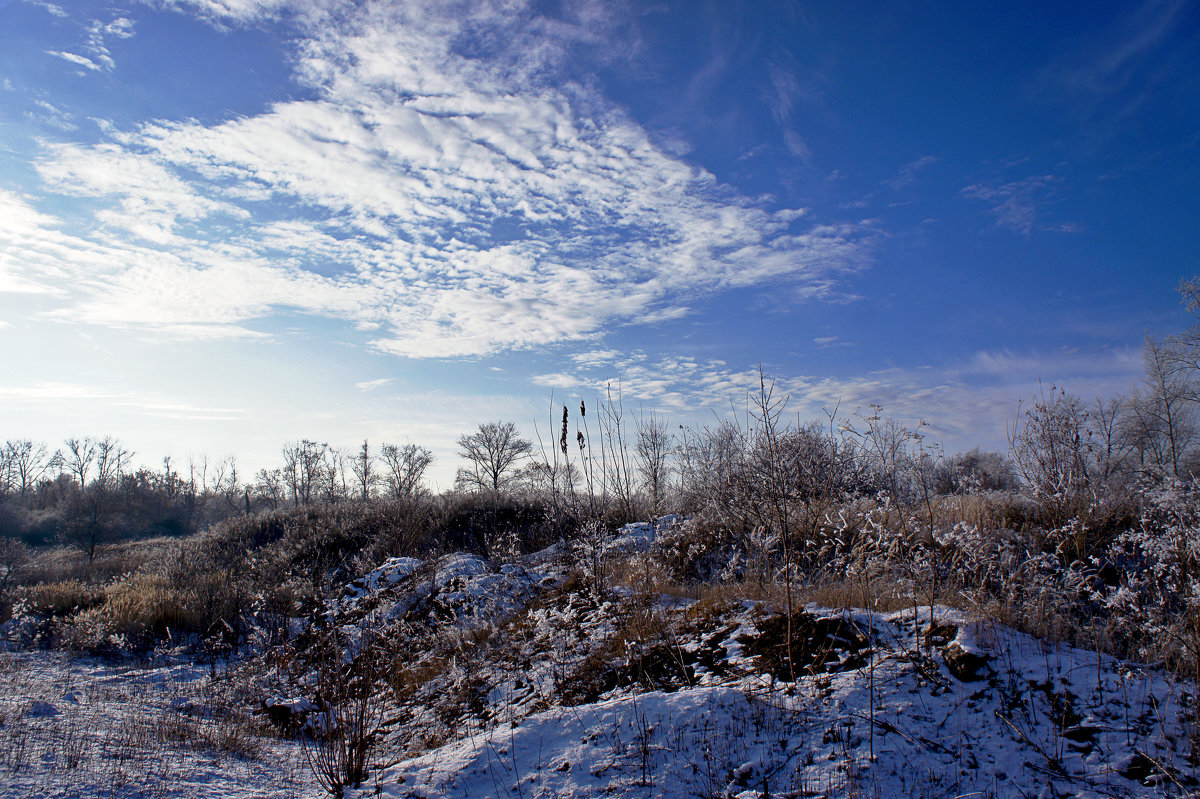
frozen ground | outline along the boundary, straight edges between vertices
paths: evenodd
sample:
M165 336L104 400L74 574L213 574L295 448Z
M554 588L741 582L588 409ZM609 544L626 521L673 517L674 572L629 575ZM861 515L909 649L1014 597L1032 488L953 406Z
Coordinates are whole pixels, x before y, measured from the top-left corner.
M340 669L368 646L383 647L391 670L379 681L382 725L371 778L359 795L421 799L513 796L522 799L626 797L1121 797L1198 795L1197 766L1186 720L1195 688L1157 669L1047 642L945 607L878 613L807 606L792 616L790 664L786 618L765 602L672 597L637 588L636 546L624 582L598 594L580 577L577 563L550 551L504 566L462 553L427 562L396 558L351 584L295 643L335 630L346 648L335 658ZM316 698L311 672L286 673L258 666L259 694L248 691L249 677L234 670L216 677L197 664L127 666L42 652L0 653L0 797L319 797L300 747L271 733L250 713L264 687L311 709Z
M1184 717L1192 688L1163 671L1048 642L943 607L912 610L887 614L808 607L793 618L796 684L787 668L784 618L757 602L701 603L616 592L604 600L551 587L522 609L534 586L558 586L563 576L546 567L492 572L476 559L456 555L431 574L392 584L381 605L419 615L430 594L426 579L440 584L429 610L446 624L479 624L483 605L495 612L485 633L460 644L442 672L432 667L403 710L408 724L391 732L389 759L406 757L379 776L385 795L396 797L697 797L722 796L1101 797L1195 795L1200 783ZM420 727L437 733L421 738Z
M830 671L806 676L794 691L760 675L726 681L709 674L676 691L620 692L593 704L549 710L494 727L400 763L382 778L386 795L396 797L586 797L831 796L932 797L1102 797L1194 795L1196 774L1178 718L1181 687L1164 675L1065 647L1050 646L1005 628L971 623L951 610L941 610L931 657L912 651L911 614L855 614L850 620L876 640Z
M46 652L0 653L0 796L5 799L121 797L263 797L267 799L300 799L317 796L302 752L296 744L277 739L239 708L234 679L209 680L209 670L188 664L152 667L111 664Z

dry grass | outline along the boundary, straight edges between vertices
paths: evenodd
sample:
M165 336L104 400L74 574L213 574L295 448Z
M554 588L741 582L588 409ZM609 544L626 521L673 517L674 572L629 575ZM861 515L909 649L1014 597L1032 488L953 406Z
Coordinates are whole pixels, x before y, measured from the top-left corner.
M915 601L919 603L908 588L891 581L880 579L865 587L860 583L848 581L841 581L822 583L800 587L796 593L798 604L815 603L820 606L830 608L865 608L880 612L890 612L913 607ZM775 593L781 593L782 589L777 589ZM940 600L944 604L951 604L946 601Z
M681 598L692 598L695 588L677 581L662 563L643 553L611 556L606 560L604 582L605 586L626 588L640 595L647 596L665 596Z
M115 543L98 548L94 559L89 562L85 554L75 547L55 546L32 550L32 558L23 571L23 581L28 584L59 582L73 580L91 584L102 584L143 568L147 564L180 547L178 539L160 538Z
M104 591L75 579L68 579L22 587L17 592L17 601L24 604L28 611L43 616L63 616L93 607L104 601Z
M206 623L194 601L193 592L190 587L172 584L164 576L153 574L136 574L125 580L108 587L102 604L81 614L80 622L101 624L116 632L131 636L162 635L168 630L191 631L202 629Z

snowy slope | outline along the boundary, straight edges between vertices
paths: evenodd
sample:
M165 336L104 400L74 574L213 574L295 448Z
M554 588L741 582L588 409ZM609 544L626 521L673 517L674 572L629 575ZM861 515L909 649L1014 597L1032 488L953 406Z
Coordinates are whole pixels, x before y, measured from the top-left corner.
M320 795L297 743L271 735L250 713L267 689L280 703L314 712L322 700L304 660L306 644L333 630L343 644L336 665L348 668L367 646L383 647L389 670L377 683L382 722L371 777L357 794L396 797L729 797L796 796L962 797L1057 796L1102 797L1194 795L1200 785L1184 718L1195 687L1157 669L1044 641L949 608L924 606L890 614L807 605L788 620L768 602L710 596L701 600L659 595L638 582L639 547L631 546L625 581L598 592L586 578L586 564L561 547L507 565L460 553L429 561L393 559L345 587L289 646L286 670L257 661L247 677L232 670L213 679L206 668L168 658L140 667L34 652L0 654L0 797L217 796L307 797Z
M469 679L476 687L477 707L423 751L376 776L386 795L397 797L517 796L522 797L677 796L847 795L910 796L1147 796L1187 794L1198 785L1179 711L1189 688L1160 671L1045 642L946 608L936 608L932 627L928 608L889 614L807 608L793 619L798 682L790 684L780 618L755 602L703 608L662 598L651 603L656 623L670 630L632 641L629 620L648 612L644 597L581 602L579 597L548 596L521 612L494 594L506 584L483 568L456 585L459 600L468 602L484 584L526 636L521 669L499 656L504 647L464 652L457 677L432 679ZM539 583L536 573L527 573L521 591ZM417 708L406 718L411 726L423 717ZM400 752L418 750L408 735ZM416 704L437 700L418 691ZM506 627L498 626L491 639L504 638Z

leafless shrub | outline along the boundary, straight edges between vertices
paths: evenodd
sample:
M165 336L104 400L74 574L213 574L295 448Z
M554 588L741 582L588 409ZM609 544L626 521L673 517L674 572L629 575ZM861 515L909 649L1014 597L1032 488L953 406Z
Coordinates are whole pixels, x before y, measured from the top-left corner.
M321 709L311 735L302 739L306 757L315 777L322 788L335 797L343 797L346 788L358 788L370 773L370 757L377 743L383 716L383 705L378 683L383 677L382 646L371 629L364 628L358 642L356 655L344 662L343 653L346 643L337 633L330 631L310 650L316 683L317 701Z
M1051 386L1048 396L1044 389L1023 413L1018 409L1018 417L1009 430L1010 450L1017 470L1042 507L1049 526L1061 525L1070 518L1085 512L1089 502L1091 485L1088 464L1091 447L1091 433L1088 425L1089 415L1078 398L1067 394L1064 390Z

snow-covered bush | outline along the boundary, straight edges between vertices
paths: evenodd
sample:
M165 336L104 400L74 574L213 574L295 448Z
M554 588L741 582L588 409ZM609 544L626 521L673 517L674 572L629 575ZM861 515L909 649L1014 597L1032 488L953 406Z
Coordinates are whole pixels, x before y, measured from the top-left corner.
M1200 486L1174 482L1147 491L1142 521L1139 527L1125 532L1114 543L1110 556L1120 567L1120 585L1104 597L1107 606L1126 637L1138 641L1137 654L1146 659L1161 659L1194 679L1200 678ZM1196 718L1200 720L1199 704Z
M711 524L699 519L690 518L659 525L650 552L650 557L660 565L670 577L681 583L710 582L730 576L726 568L737 555L730 535L723 527Z

